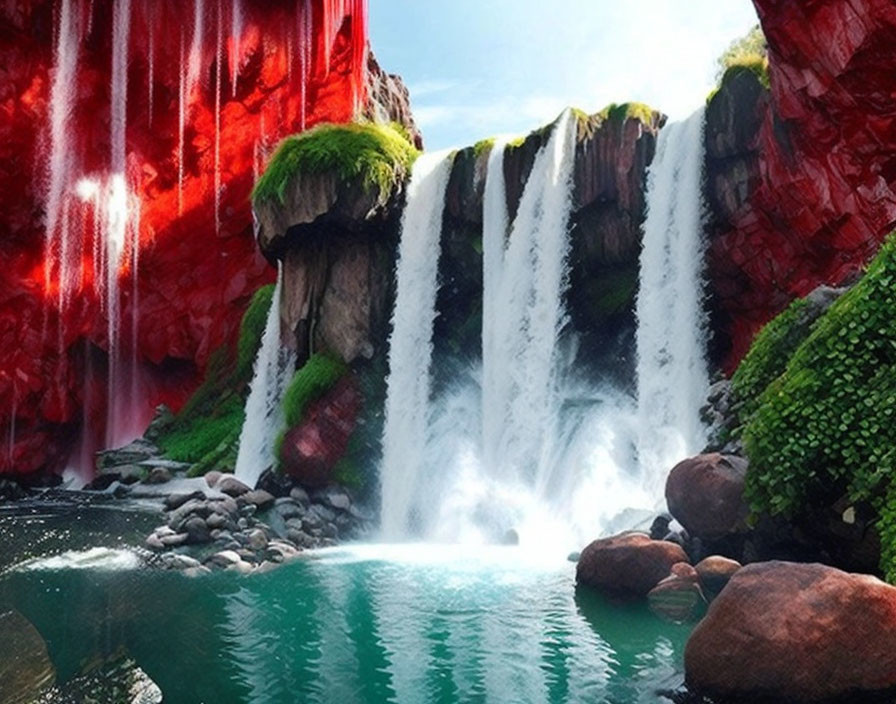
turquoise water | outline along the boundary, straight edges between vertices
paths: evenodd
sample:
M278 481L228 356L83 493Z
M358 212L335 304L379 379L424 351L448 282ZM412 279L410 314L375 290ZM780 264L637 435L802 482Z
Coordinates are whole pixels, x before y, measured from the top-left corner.
M72 555L8 572L0 580L0 610L15 607L34 624L45 640L60 683L75 675L85 661L124 649L163 690L166 704L249 702L608 702L615 704L663 701L656 691L678 687L682 680L682 652L690 628L661 623L640 605L612 605L593 594L574 589L574 565L561 559L539 560L518 547L367 546L323 550L266 574L243 576L222 573L196 578L133 567L119 552L95 556L90 566L74 567L84 559Z

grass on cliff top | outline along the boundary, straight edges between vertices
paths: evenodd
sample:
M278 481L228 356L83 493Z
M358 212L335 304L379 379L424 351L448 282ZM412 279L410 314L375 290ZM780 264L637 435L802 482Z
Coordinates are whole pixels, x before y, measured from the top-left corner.
M304 132L286 138L281 142L264 172L255 184L252 193L252 202L284 202L286 190L298 173L313 174L334 173L344 182L360 180L367 189L378 188L381 194L388 194L396 183L407 174L419 153L409 140L407 130L396 125L368 123L322 124Z
M637 102L628 102L620 104L612 103L599 112L598 115L603 121L617 121L622 122L630 118L639 120L646 124L650 124L653 119L655 112L651 107L643 103Z

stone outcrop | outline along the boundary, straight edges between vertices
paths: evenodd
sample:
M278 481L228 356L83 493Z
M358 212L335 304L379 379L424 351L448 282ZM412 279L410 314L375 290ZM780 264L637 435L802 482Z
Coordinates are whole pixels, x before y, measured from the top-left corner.
M687 563L678 563L673 566L669 575L658 583L647 595L648 608L661 618L678 623L682 623L696 619L706 603L700 581L700 576L694 567Z
M754 0L769 47L770 93L763 90L755 76L747 70L730 77L709 104L707 115L707 170L712 217L709 265L716 334L715 357L731 370L746 351L757 329L795 297L805 295L820 284L838 285L856 274L896 222L896 78L891 68L896 60L896 11L888 0L825 0L808 4L781 0Z
M852 701L865 701L869 695L896 687L896 589L870 576L851 574L818 564L772 562L749 565L738 571L714 602L689 639L685 653L686 681L691 692L748 701L764 697L797 702L811 702L849 695Z
M610 595L625 597L644 597L662 580L669 575L674 564L688 562L687 556L680 546L669 541L653 540L644 533L624 533L619 535L593 541L582 552L577 563L576 578L578 584L595 588Z

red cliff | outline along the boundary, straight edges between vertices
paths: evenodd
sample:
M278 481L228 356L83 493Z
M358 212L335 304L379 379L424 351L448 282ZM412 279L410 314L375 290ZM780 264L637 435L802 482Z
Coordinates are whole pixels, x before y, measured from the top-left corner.
M255 176L280 138L321 121L348 121L365 109L367 73L366 0L311 0L283 3L255 0L122 0L114 4L84 0L20 0L0 4L0 259L0 473L25 473L63 468L80 436L86 462L93 445L110 436L107 416L119 435L140 430L153 405L164 400L176 405L194 386L211 351L233 337L251 293L275 275L256 250L248 196ZM111 373L117 381L114 394L105 387ZM109 314L120 324L107 325Z
M730 345L725 351L725 365L730 371L745 352L756 330L795 297L804 295L821 283L839 284L858 272L896 222L896 5L888 0L754 0L769 47L771 97L755 100L746 112L757 111L757 124L743 153L710 153L727 177L710 167L710 178L716 177L714 211L723 211L721 221L716 220L710 252L710 279ZM741 122L752 119L749 114L738 117Z

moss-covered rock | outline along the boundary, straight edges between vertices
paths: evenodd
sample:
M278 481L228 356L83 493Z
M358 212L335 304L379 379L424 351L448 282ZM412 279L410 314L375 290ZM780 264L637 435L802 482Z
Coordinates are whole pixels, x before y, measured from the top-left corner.
M797 346L780 375L760 394L746 422L742 438L752 466L747 479L747 492L755 511L781 515L798 515L814 504L831 505L841 499L851 502L872 502L880 508L879 530L884 535L896 535L896 503L891 503L896 469L896 320L896 240L891 235L863 277L853 288L839 298L814 325L810 334ZM739 382L745 387L759 385L780 363L771 358L776 348L786 353L787 334L767 335ZM896 551L885 544L883 570L892 578L896 577ZM792 324L778 326L783 331L794 328Z
M400 204L405 185L418 152L410 141L407 131L399 126L364 122L340 125L324 124L285 139L279 146L253 189L252 200L258 226L258 241L263 253L270 259L280 259L293 240L303 237L309 225L325 223L340 230L359 231L370 221L386 219Z

